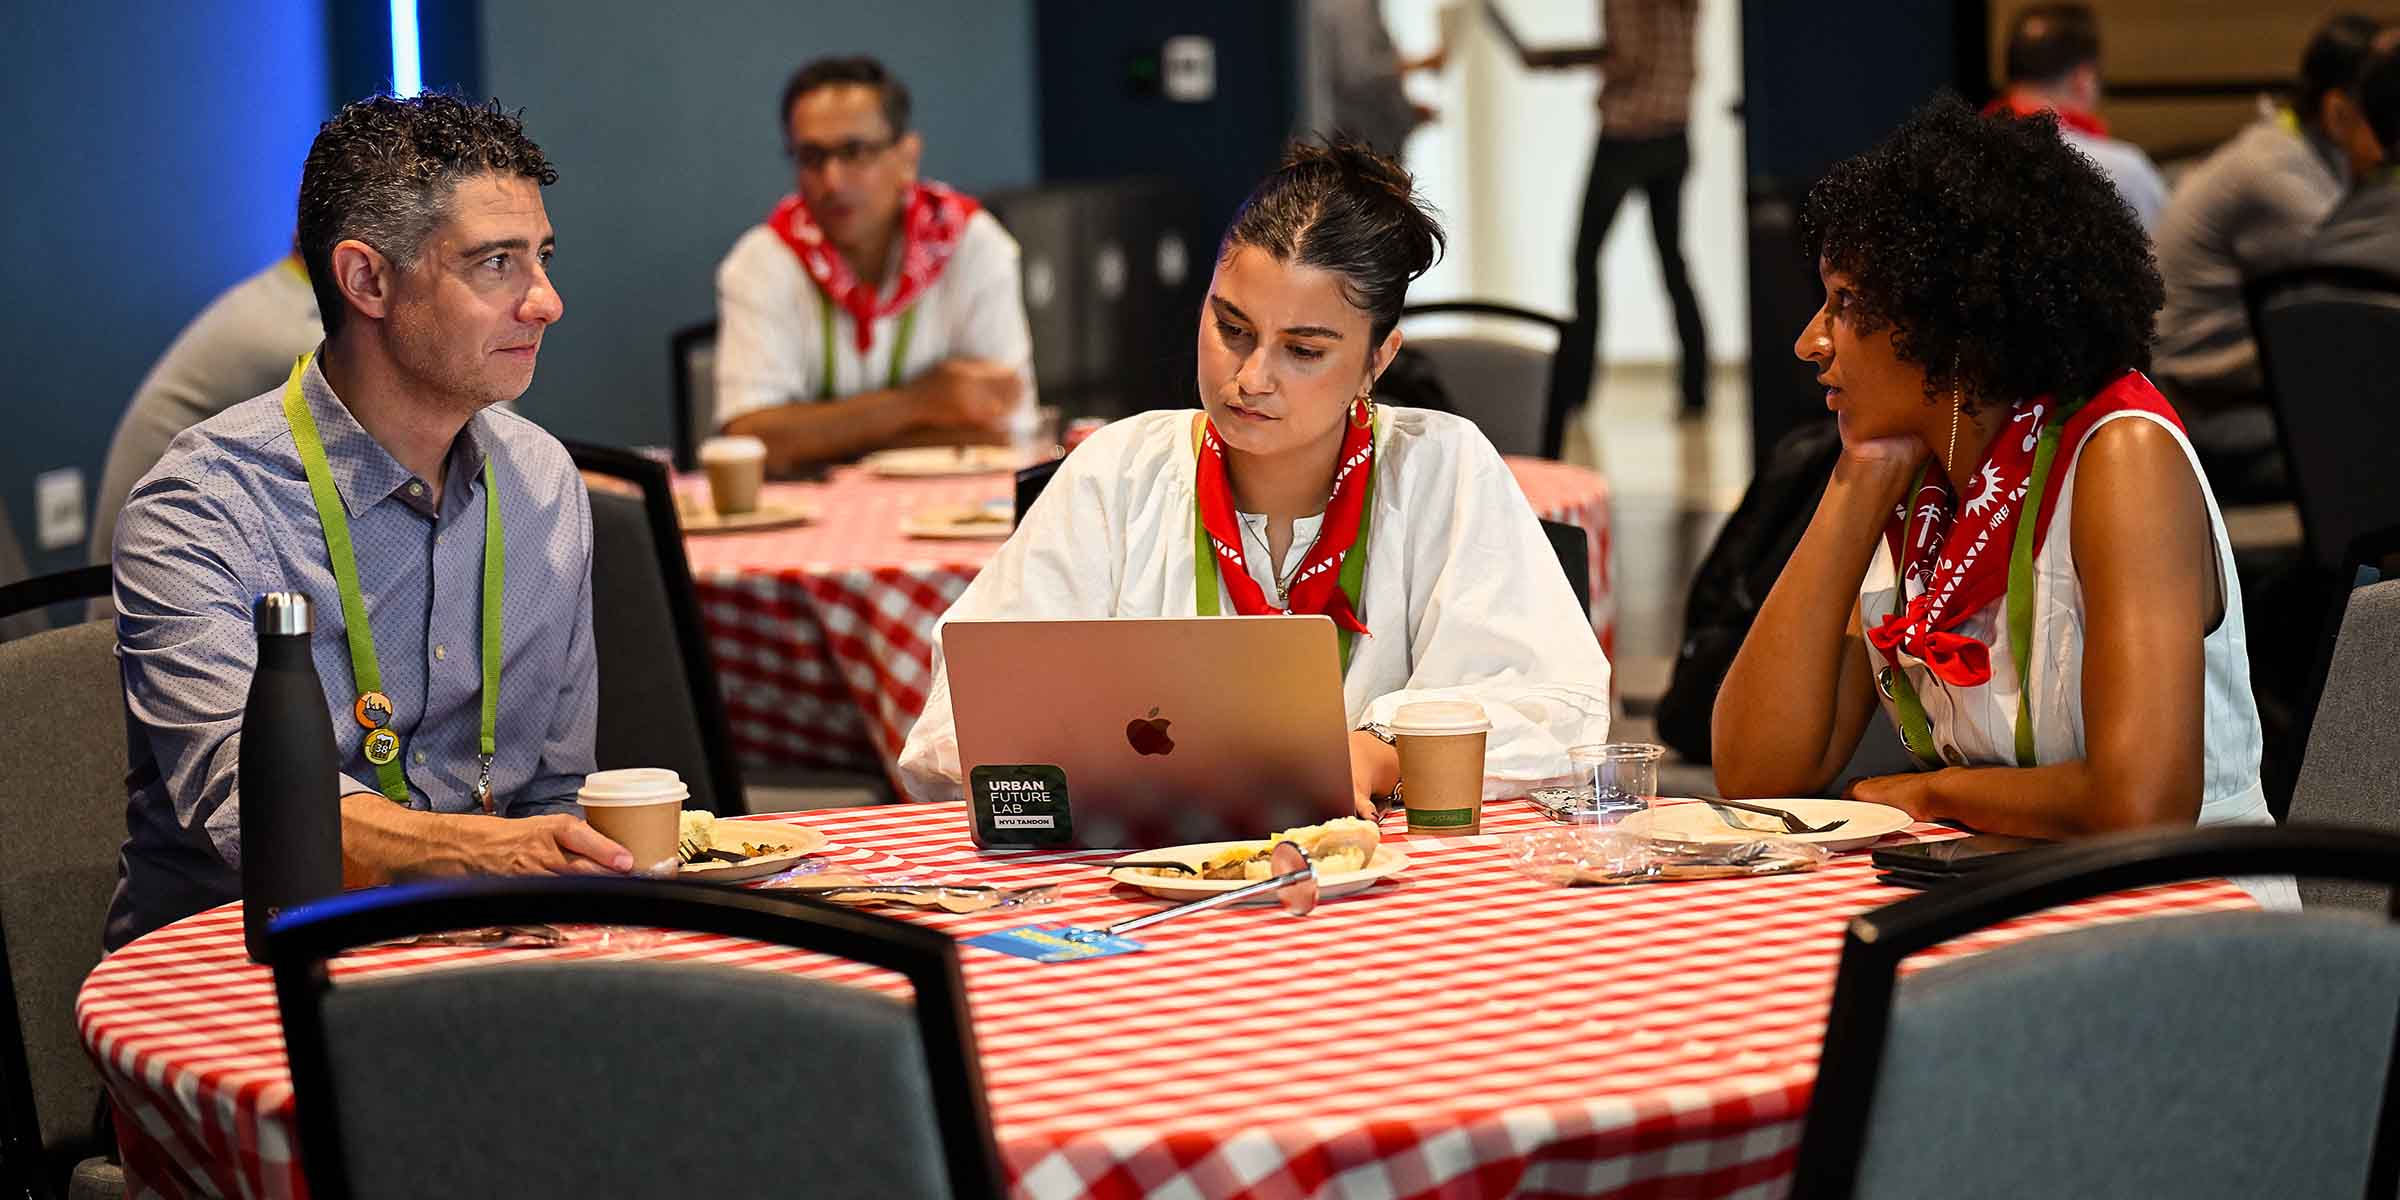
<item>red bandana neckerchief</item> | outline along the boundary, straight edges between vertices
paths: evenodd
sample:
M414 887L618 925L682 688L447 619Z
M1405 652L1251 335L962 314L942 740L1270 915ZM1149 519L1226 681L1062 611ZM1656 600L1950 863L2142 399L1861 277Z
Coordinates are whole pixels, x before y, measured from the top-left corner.
M2108 124L2096 114L2085 111L2040 104L2028 100L2012 91L1994 99L1983 108L1982 115L1988 116L2005 115L2016 118L2029 117L2045 111L2054 112L2062 128L2069 129L2094 137L2105 138L2110 136Z
M924 181L914 186L906 202L902 222L903 250L898 284L889 301L880 301L875 288L865 285L824 236L798 194L785 195L769 216L766 224L784 241L825 295L854 319L856 348L862 355L872 347L872 322L904 309L937 280L959 245L969 221L979 207L977 201L942 184Z
M1955 504L1950 487L1929 468L1913 499L1897 510L1884 532L1894 562L1902 571L1898 592L1908 602L1868 630L1868 640L1893 664L1902 650L1922 660L1935 676L1956 687L1976 687L1990 680L1989 649L1983 642L1949 630L2006 593L2009 557L2024 508L2035 451L2044 421L2058 413L2050 397L2018 405L1974 474L1973 494L1962 506ZM2045 542L2060 480L2067 476L2080 443L2097 422L2113 412L2150 412L2181 429L2176 412L2141 373L2128 371L2071 414L2063 428L2036 516L2035 550Z
M1211 422L1203 428L1196 475L1199 516L1224 568L1220 574L1237 613L1244 615L1321 614L1331 617L1337 626L1359 636L1369 633L1340 588L1342 561L1357 540L1374 449L1372 430L1345 420L1336 476L1318 536L1290 585L1288 610L1275 607L1246 568L1241 527L1233 502L1225 451Z

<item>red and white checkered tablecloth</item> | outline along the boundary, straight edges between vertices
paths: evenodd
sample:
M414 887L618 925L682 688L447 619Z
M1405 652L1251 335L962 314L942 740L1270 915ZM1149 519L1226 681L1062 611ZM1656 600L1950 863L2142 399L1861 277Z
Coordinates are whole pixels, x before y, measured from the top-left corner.
M1047 966L967 947L961 953L998 1141L1019 1197L1315 1196L1774 1197L1785 1190L1812 1081L1844 920L1902 895L1876 883L1861 853L1801 876L1566 890L1514 875L1491 838L1397 840L1412 861L1400 876L1296 920L1270 907L1209 911L1143 932L1144 953ZM238 905L169 926L108 958L87 980L77 1006L81 1031L109 1086L135 1196L299 1195L288 1075L268 972L244 958ZM1022 923L1104 925L1158 905L1099 876L1091 854L981 855L970 846L961 807L915 804L799 815L831 836L830 856L863 868L996 883L1063 882L1054 906L962 916L919 916L963 936ZM2230 883L2204 882L2126 893L2021 920L1942 949L1944 955L2106 920L2256 907ZM811 972L887 986L889 977L732 939L674 933L643 955ZM578 952L381 948L345 959L345 977L515 954ZM1488 811L1492 834L1546 827L1521 800Z
M750 762L886 770L895 762L930 688L932 626L997 550L998 541L924 541L902 534L899 523L910 510L1009 499L1014 481L1006 474L940 479L887 479L855 467L836 470L824 484L769 485L765 498L816 506L822 518L810 525L745 534L711 534L686 538L687 552L719 672L736 751ZM1582 526L1590 536L1591 614L1604 648L1614 653L1609 494L1603 477L1583 468L1545 460L1512 458L1508 464L1537 515Z

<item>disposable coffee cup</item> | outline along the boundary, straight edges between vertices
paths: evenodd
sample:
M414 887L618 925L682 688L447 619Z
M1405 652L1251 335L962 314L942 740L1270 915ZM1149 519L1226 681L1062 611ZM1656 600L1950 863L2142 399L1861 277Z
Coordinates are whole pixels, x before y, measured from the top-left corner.
M680 813L690 793L675 771L663 768L629 768L589 773L578 796L586 821L597 831L626 848L633 857L636 872L645 875L673 875L679 868Z
M750 513L756 509L764 475L766 448L761 440L746 435L708 438L699 449L699 458L709 480L712 505L720 517Z
M1424 701L1400 706L1389 725L1396 737L1408 833L1439 835L1479 834L1485 749L1490 723L1481 705L1471 701Z

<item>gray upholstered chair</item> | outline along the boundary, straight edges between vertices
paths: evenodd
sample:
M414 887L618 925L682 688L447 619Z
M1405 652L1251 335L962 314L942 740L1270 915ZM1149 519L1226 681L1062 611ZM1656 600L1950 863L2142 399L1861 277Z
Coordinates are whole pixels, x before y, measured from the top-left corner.
M1456 413L1473 421L1500 453L1557 458L1562 452L1566 414L1581 402L1567 403L1554 393L1553 366L1559 339L1567 335L1568 321L1541 313L1487 302L1453 301L1408 306L1403 312L1403 325L1415 326L1425 317L1470 318L1478 323L1463 329L1408 334L1406 346L1425 355ZM1490 327L1494 321L1508 329Z
M581 472L619 482L622 489L594 486L590 493L593 528L593 629L599 680L596 762L600 769L648 766L675 768L690 789L691 806L729 815L748 811L739 766L734 756L718 680L683 547L667 470L661 464L622 450L570 443L568 447Z
M292 911L274 924L269 945L291 1066L303 1168L316 1198L500 1195L520 1197L800 1195L898 1197L998 1196L1001 1180L953 940L930 927L792 897L658 881L560 878L475 881L358 893ZM908 999L783 973L698 963L534 957L332 984L326 961L347 947L463 927L541 922L654 925L751 938L874 965L903 976L914 994Z
M16 584L28 576L28 566L14 532L5 503L0 501L0 586ZM0 612L0 642L23 636L47 626L41 612Z
M94 1126L102 1086L81 1046L74 1015L75 998L84 978L101 957L101 927L117 880L119 852L125 836L126 723L111 623L91 622L0 643L0 936L0 1017L8 1018L16 1036L0 1040L0 1150L36 1196L61 1194L77 1161L107 1152ZM93 1171L114 1170L95 1161Z
M2295 822L2360 826L2400 832L2400 670L2400 578L2352 590L2309 730L2306 751L2294 791L2289 818ZM2301 879L2299 886L2304 906L2383 910L2386 890L2349 881Z
M2400 879L2400 835L2324 828L2224 828L2118 835L2037 854L1853 919L1848 929L1792 1192L1807 1197L2391 1196L2400 1164L2388 1100L2400 975L2400 926L2351 914L2228 912L2134 920L2035 937L1895 979L1907 956L2000 922L2080 899L2175 880L2237 875L2322 875L2373 882L2388 892Z

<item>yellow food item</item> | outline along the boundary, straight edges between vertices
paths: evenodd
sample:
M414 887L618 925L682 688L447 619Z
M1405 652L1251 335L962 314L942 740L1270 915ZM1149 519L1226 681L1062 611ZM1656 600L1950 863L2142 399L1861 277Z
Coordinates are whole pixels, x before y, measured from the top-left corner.
M1222 849L1199 864L1201 878L1225 880L1262 880L1271 877L1270 855L1275 844L1288 841L1297 845L1323 875L1361 871L1372 859L1381 839L1376 824L1356 817L1343 817L1317 825L1285 830L1264 841L1239 843Z

